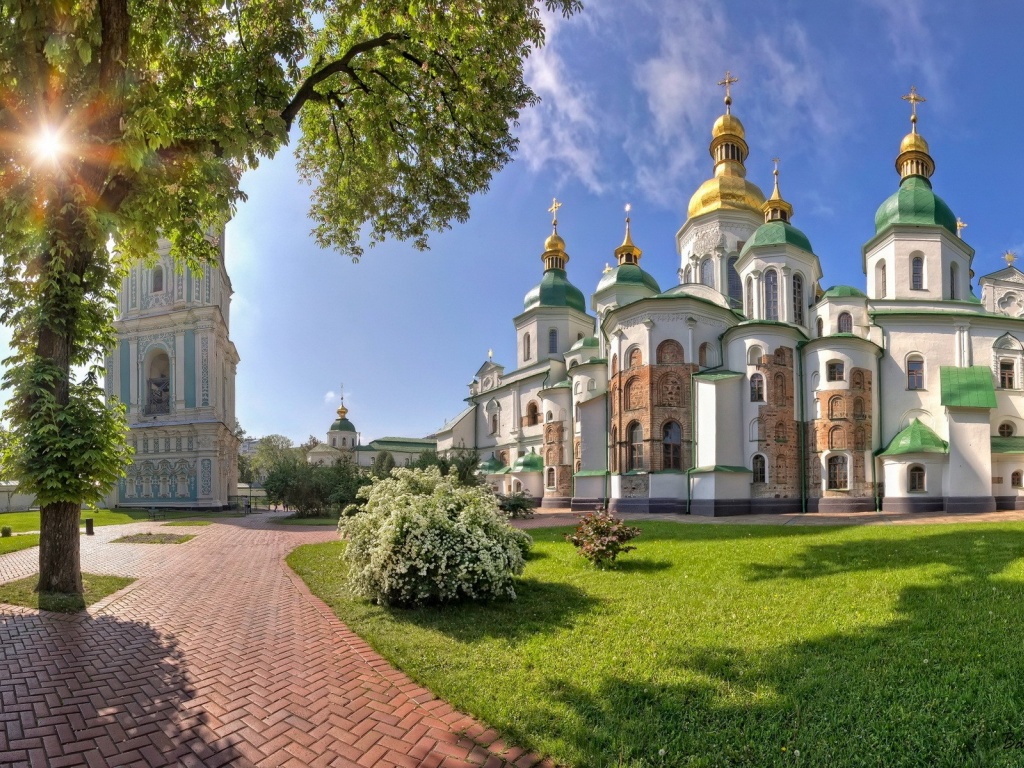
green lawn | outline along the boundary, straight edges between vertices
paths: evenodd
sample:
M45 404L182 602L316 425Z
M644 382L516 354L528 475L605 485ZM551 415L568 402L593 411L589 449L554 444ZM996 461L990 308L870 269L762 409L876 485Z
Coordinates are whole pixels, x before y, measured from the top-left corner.
M178 520L169 522L163 524L163 527L200 527L212 525L211 521L205 520Z
M166 533L136 533L111 540L114 543L143 544L180 544L186 542L196 537L193 535L185 535Z
M537 543L513 603L416 610L389 610L348 599L340 581L341 542L299 547L287 561L343 620L389 660L459 709L476 715L510 739L579 768L603 766L908 766L1021 766L1024 757L1024 524L795 528L648 523L616 571L592 570L561 537L566 528L532 532Z
M150 520L149 512L145 509L133 510L120 509L116 510L99 509L92 511L82 511L81 516L82 520L81 525L84 529L84 519L90 516L94 521L95 526L117 525ZM40 529L40 514L37 510L26 512L14 512L0 513L0 526L10 526L13 532L36 531ZM194 518L198 516L195 511L179 510L165 510L166 519L171 520ZM237 517L241 515L228 513L200 513L204 518Z
M286 517L282 518L276 518L269 521L276 524L287 525L312 526L328 526L337 527L338 523L338 518L330 517L302 518L292 517Z
M25 534L8 537L0 537L0 555L33 547L38 545L39 541L39 534Z
M45 610L66 613L78 612L90 605L131 584L135 579L131 578L83 573L84 601L82 596L52 593L40 594L33 590L38 580L38 575L12 582L0 584L0 603L23 606Z

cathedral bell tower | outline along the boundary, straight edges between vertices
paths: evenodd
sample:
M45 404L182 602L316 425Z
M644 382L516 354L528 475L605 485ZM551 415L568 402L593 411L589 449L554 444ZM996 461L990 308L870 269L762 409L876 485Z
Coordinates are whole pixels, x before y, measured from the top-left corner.
M108 400L126 404L130 443L135 456L126 476L119 481L108 498L108 506L150 506L217 509L225 507L236 486L238 441L235 435L235 376L239 357L229 337L229 313L232 288L224 263L223 237L209 236L219 249L218 264L206 264L201 272L175 266L168 241L160 239L155 261L136 263L124 279L119 293L116 346L106 360L106 395Z

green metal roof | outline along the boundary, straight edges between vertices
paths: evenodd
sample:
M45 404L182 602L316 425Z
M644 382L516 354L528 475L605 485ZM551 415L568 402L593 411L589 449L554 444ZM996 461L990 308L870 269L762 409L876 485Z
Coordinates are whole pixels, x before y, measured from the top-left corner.
M579 350L585 348L596 348L600 345L598 339L594 336L588 336L579 340L571 347L570 352Z
M645 286L656 294L662 292L655 278L638 266L633 264L621 264L603 275L597 286L596 293L616 285L640 285Z
M524 308L528 310L539 306L544 307L567 307L586 313L586 303L582 292L568 281L565 270L559 269L549 269L544 272L541 282L527 293L524 299Z
M728 379L743 376L743 373L727 370L718 369L694 374L692 375L696 377L712 381Z
M948 453L948 444L926 425L919 420L915 418L908 426L895 436L881 456L892 456L906 454L929 453Z
M502 463L495 455L493 451L489 458L478 463L477 470L486 474L493 474L499 470L506 468L506 465Z
M436 441L427 439L392 437L383 437L370 441L369 446L373 449L406 452L419 452L436 449Z
M866 298L865 294L855 287L844 285L836 285L826 290L822 295L821 299L830 298Z
M761 224L745 244L741 252L741 256L753 247L790 244L809 253L813 253L811 243L805 234L799 229L786 222L779 220L774 220Z
M532 450L529 454L524 454L517 458L512 468L512 472L542 472L544 467L543 458Z
M329 431L334 431L357 432L351 421L346 418L341 418L336 420L335 420L331 426Z
M984 366L975 366L963 368L951 366L940 366L941 405L949 407L996 408L996 400L991 370Z
M923 226L941 226L956 235L956 216L945 202L933 192L930 181L924 177L913 175L903 179L898 190L881 204L875 215L876 234L880 234L890 226L900 224Z
M991 439L991 452L994 454L1024 454L1024 437L1020 436L1006 437L993 436Z
M709 473L713 472L728 473L752 473L752 469L743 466L725 465L714 465L712 466L698 467L691 470L692 473Z
M581 470L581 471L574 473L573 477L590 477L605 476L610 473L606 470Z

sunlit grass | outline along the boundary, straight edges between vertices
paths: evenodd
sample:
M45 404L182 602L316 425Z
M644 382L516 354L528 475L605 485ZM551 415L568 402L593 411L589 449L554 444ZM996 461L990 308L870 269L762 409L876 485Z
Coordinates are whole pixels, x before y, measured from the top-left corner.
M118 525L152 520L147 509L120 509L116 510L97 509L81 511L80 527L84 528L86 518L92 518L96 527L112 525ZM40 531L40 511L33 511L0 513L0 526L10 526L13 532ZM160 510L168 520L191 519L198 516L195 510L169 510ZM228 513L198 513L209 518L238 517L238 514Z
M38 545L39 541L39 534L24 534L10 537L0 537L0 555L33 547Z
M558 529L533 531L537 543L513 603L416 610L389 610L351 599L344 591L341 541L298 548L287 560L340 617L390 661L461 710L474 714L514 741L579 768L601 766L1018 766L1024 764L1024 610L1024 524L997 524L831 528L794 528L641 523L644 533L614 571L596 571L579 558Z
M38 580L38 575L11 582L0 584L0 603L63 613L72 613L80 611L127 586L136 580L131 578L82 573L84 596L55 593L38 593L33 590Z

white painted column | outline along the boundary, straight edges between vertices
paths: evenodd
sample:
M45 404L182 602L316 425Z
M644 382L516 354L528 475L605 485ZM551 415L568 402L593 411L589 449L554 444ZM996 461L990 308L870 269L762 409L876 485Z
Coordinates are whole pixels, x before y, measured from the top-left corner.
M129 358L131 362L130 370L121 373L129 377L129 402L125 404L128 409L128 416L130 421L133 416L139 415L141 411L140 393L141 361L138 360L138 344L137 339L133 338L129 340Z
M788 266L784 266L780 269L781 275L779 283L779 320L785 322L792 322L792 316L791 275L792 269Z
M174 407L175 411L179 411L185 408L184 394L185 388L185 378L184 373L185 367L184 334L182 331L175 331L174 352L171 362L174 374L173 382L174 392Z
M754 318L759 319L763 319L763 297L760 277L761 277L761 270L754 270L750 272L753 282L753 302Z

